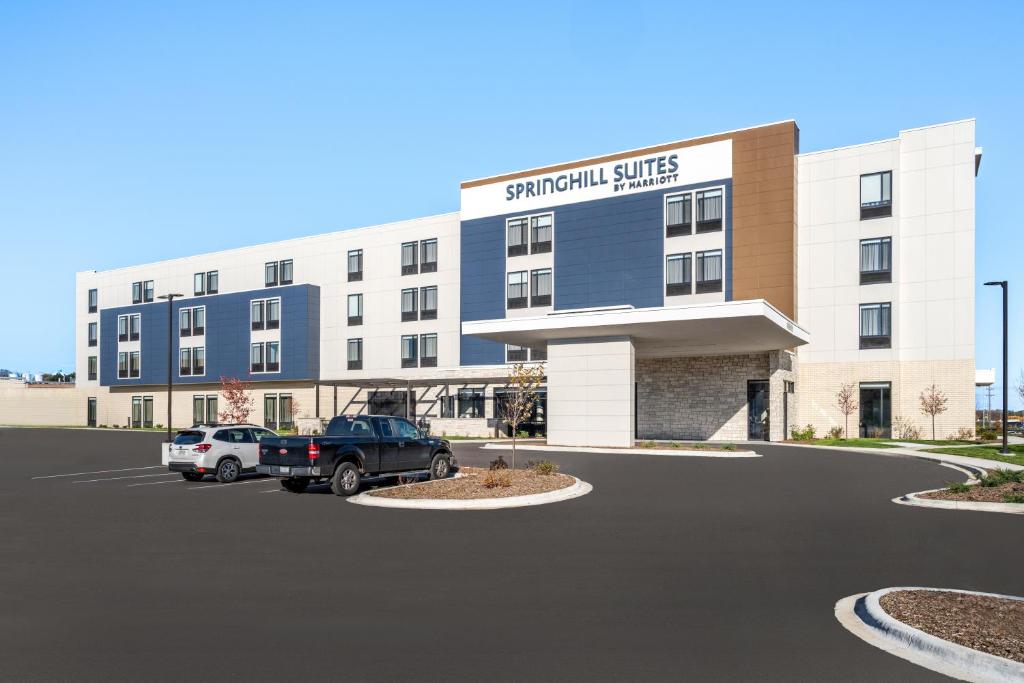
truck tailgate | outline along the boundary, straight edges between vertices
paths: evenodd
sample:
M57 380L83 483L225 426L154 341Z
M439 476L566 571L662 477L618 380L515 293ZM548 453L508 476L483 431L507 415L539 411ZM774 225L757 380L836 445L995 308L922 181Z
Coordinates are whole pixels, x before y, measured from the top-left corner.
M307 449L312 440L308 437L284 437L274 438L264 437L260 443L259 464L267 465L307 466L309 462Z

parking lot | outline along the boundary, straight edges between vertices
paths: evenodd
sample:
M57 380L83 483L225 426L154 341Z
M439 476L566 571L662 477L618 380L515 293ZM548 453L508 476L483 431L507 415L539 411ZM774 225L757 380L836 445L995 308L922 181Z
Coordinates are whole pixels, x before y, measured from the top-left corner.
M763 459L725 459L567 453L520 453L520 461L544 456L595 486L590 496L538 507L482 512L403 511L350 505L321 487L301 496L279 492L277 480L247 477L234 484L189 483L159 467L160 434L75 430L0 429L0 535L4 555L0 564L0 656L5 680L175 681L210 680L625 681L734 680L927 681L941 678L863 643L844 630L833 617L834 602L853 593L894 585L924 585L1024 594L1022 527L1015 516L920 509L893 505L891 497L960 478L955 471L919 460L770 445L757 446ZM484 464L495 455L473 444L455 444L462 463Z

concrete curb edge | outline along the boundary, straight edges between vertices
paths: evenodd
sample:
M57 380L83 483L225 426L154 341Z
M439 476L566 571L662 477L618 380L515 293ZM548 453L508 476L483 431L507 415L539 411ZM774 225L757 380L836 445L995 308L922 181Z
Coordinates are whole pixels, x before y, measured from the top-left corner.
M591 492L594 488L588 483L573 477L574 483L567 487L550 492L502 498L489 498L465 500L433 499L402 499L386 498L365 493L348 498L348 502L360 505L401 509L440 510L488 510L531 506L564 501L583 496Z

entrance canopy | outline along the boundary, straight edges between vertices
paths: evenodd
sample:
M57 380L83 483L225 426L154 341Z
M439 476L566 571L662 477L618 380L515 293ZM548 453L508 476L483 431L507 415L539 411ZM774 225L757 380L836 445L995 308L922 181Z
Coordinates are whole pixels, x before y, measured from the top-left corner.
M463 333L508 344L543 349L549 341L604 337L631 337L637 357L659 357L740 354L792 348L809 342L810 335L763 299L741 301L705 303L680 306L635 309L631 306L557 311L541 316L494 319L461 323Z

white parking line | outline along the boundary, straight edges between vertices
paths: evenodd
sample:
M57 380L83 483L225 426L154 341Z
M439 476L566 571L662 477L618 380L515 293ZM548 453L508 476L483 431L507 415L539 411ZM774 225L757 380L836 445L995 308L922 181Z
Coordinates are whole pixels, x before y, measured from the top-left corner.
M129 468L82 472L31 477L32 480L41 479L45 479L62 477L79 476L91 474L121 472L126 471L143 470L167 467L163 465L153 466Z
M72 482L73 484L84 483L88 483L129 479L155 477L159 477L174 476L178 473L170 472L165 473L137 475L117 477L107 478L101 478L89 480L77 480Z
M272 489L274 490L264 491L259 492L261 493L279 493L283 490L279 489Z
M255 479L243 481L237 481L230 484L210 484L192 487L188 490L195 490L212 488L225 489L240 485L258 483L277 483L272 480L265 479L259 478L261 479Z
M169 480L153 482L149 482L132 484L127 485L126 487L132 487L154 485L168 484L179 483L190 483L183 479L178 479L176 480Z

